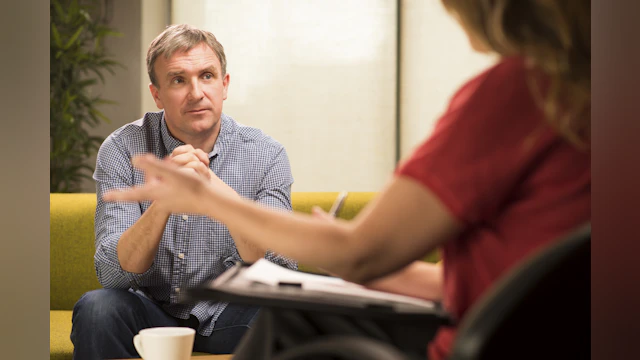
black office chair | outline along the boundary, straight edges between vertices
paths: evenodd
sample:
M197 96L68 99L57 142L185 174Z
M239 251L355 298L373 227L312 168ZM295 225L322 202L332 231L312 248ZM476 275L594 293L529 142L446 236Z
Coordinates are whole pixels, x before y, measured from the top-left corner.
M495 359L590 359L590 261L591 225L586 224L562 240L531 256L493 286L490 290L467 314L458 329L450 360Z
M588 223L565 238L532 255L497 282L467 314L458 329L450 360L511 359L525 360L530 359L588 359L590 354L590 241L591 227ZM342 335L324 337L292 348L271 358L275 360L326 359L355 360L361 359L376 360L413 360L397 349L387 344L369 338Z

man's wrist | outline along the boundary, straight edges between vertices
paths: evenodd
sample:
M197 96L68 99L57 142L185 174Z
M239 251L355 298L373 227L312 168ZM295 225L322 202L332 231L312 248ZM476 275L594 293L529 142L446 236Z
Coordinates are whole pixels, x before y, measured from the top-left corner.
M151 212L157 216L164 217L168 219L171 215L171 212L162 208L156 201L153 201L149 207L146 211L147 212L151 211Z

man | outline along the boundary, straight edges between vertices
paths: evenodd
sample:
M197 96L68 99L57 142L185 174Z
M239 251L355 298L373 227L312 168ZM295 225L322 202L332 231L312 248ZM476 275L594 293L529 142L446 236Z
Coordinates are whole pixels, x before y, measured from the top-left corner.
M149 87L155 103L161 111L146 113L143 118L118 129L105 140L98 153L94 178L97 184L97 205L95 219L96 246L95 263L98 279L105 288L85 293L74 307L71 339L74 344L74 359L97 359L137 357L131 338L142 328L160 326L188 326L197 330L194 351L214 353L231 353L257 313L257 308L215 302L179 303L180 290L219 275L238 261L252 262L262 257L284 266L295 269L298 265L293 261L248 244L221 224L205 217L186 214L172 214L147 202L122 204L104 203L101 195L109 190L144 184L143 174L132 167L130 160L135 154L150 153L176 163L185 171L195 172L232 196L240 196L273 208L291 211L290 191L293 180L287 155L283 146L257 129L241 125L222 112L223 101L227 98L230 76L226 72L226 60L222 46L211 33L183 25L170 26L152 42L147 53L147 69L151 82Z

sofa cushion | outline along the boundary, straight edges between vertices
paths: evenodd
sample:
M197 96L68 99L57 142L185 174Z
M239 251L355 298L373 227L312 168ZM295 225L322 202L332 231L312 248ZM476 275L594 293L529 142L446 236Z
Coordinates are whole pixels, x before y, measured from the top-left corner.
M96 276L94 264L94 216L96 204L96 194L50 194L50 310L71 310L76 302L85 292L96 289L101 288Z
M292 192L292 205L295 212L311 213L312 207L317 205L328 212L339 193L337 192ZM377 194L374 192L350 192L346 199L343 207L339 214L339 218L350 220Z
M72 359L73 345L70 339L70 335L72 326L71 317L73 312L69 310L59 310L55 311L50 311L50 360L63 360Z

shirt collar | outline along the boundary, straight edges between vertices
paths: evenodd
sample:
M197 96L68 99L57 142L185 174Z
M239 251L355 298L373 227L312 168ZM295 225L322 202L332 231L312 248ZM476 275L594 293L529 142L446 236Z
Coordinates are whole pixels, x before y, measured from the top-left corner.
M217 138L212 151L208 154L209 158L219 154L221 149L228 137L233 131L233 121L228 116L223 113L220 120L221 124L220 132ZM160 130L163 143L168 154L172 153L174 149L181 145L185 145L185 143L176 138L171 135L166 124L165 113L163 110L161 121L161 126Z

